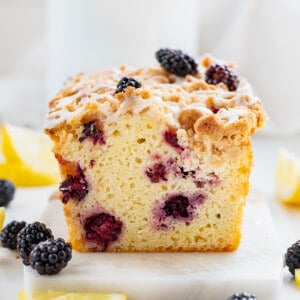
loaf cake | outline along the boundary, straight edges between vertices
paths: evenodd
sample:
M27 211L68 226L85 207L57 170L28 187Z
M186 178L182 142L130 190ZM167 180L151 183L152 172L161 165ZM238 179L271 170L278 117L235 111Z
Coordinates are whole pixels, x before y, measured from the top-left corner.
M132 68L123 66L88 75L81 73L70 79L65 88L50 101L44 129L54 143L53 150L61 171L62 180L60 187L69 237L74 249L83 252L109 251L114 252L164 252L187 251L233 251L238 247L241 236L241 225L245 201L249 188L249 175L253 160L252 156L251 137L265 122L266 116L260 100L253 96L249 84L237 75L234 64L227 64L209 55L205 55L195 60L180 50L162 49L155 54L160 64L150 67Z

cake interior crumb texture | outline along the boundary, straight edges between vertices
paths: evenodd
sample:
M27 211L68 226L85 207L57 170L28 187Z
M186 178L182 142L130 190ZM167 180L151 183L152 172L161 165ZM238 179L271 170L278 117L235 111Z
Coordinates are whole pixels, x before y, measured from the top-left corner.
M251 136L265 121L266 117L260 101L252 95L247 83L242 81L237 91L231 92L221 83L217 85L207 84L204 79L205 70L214 62L214 58L206 56L198 60L199 74L179 78L158 67L132 69L123 67L90 75L78 74L70 84L51 101L46 123L46 131L54 142L54 152L59 164L62 177L61 190L70 241L75 249L82 252L99 251L122 252L230 251L238 247L241 236L241 225L246 196L249 189L249 176L252 164ZM114 93L118 82L124 76L135 78L141 83L141 88L127 87L122 93Z

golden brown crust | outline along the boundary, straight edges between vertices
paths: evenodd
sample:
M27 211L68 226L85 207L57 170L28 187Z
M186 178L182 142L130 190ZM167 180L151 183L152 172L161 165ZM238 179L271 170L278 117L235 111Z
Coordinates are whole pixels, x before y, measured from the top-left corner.
M222 142L222 143L232 145L232 143L239 143L246 140L249 136L251 132L251 126L250 119L248 122L244 119L237 122L233 124L225 125L218 120L215 115L209 115L211 116L206 116L199 119L195 122L194 127L196 134L203 136L210 137L211 140Z
M191 109L182 109L179 114L178 116L178 120L181 125L181 129L182 128L186 130L195 128L194 127L194 125L197 120L202 118L203 116L203 114L198 110L194 108L189 108Z

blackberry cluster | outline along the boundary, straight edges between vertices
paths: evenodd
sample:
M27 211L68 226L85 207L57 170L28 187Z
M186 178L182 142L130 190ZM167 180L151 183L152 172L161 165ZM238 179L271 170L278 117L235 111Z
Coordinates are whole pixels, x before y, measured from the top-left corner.
M2 179L4 180L0 180L0 206L4 206L6 207L12 200L14 196L15 191L15 187L13 183L11 181Z
M212 65L206 70L205 77L205 81L209 84L211 84L215 85L222 82L226 85L229 91L233 91L237 90L237 89L239 82L237 75L225 65L224 65L214 64L216 65Z
M156 53L155 56L157 60L164 69L169 72L178 76L183 77L189 74L192 75L198 73L197 66L197 64L192 57L185 53L180 50L176 50L167 48L161 48L163 49L159 49Z
M53 239L54 237L51 230L48 228L42 223L38 222L33 222L35 223L29 224L20 231L17 238L17 250L22 259L24 264L26 265L30 265L29 258L30 253L35 246L39 243L48 239Z
M292 245L292 246L288 248L286 253L285 256L285 262L291 274L295 275L295 269L300 268L300 240L296 242Z
M118 82L117 87L115 93L119 93L124 91L128 86L131 86L135 88L139 88L141 87L141 83L135 79L133 78L128 77L124 77Z
M20 231L26 226L26 222L22 221L12 221L4 227L0 234L0 241L2 245L4 248L8 248L14 250L17 248L17 236Z
M257 300L257 299L255 295L253 295L246 293L237 293L233 295L229 298L226 300Z
M34 247L29 256L29 261L32 268L36 270L39 274L44 275L51 275L59 273L68 263L72 257L72 249L70 244L65 242L63 238L59 238L55 240L51 239L41 242Z

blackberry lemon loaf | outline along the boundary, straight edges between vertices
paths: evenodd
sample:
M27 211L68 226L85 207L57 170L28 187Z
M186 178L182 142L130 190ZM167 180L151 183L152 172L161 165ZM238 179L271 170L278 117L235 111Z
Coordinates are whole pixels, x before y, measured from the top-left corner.
M262 126L266 118L261 102L252 95L248 84L235 73L234 66L215 59L207 55L196 60L179 50L161 49L155 54L160 65L135 69L124 67L102 71L89 75L80 74L72 79L62 91L50 102L45 127L54 144L54 152L60 167L62 178L60 188L71 243L76 250L84 252L93 251L145 252L184 251L232 251L238 247L244 206L249 187L249 175L252 164L251 136Z

